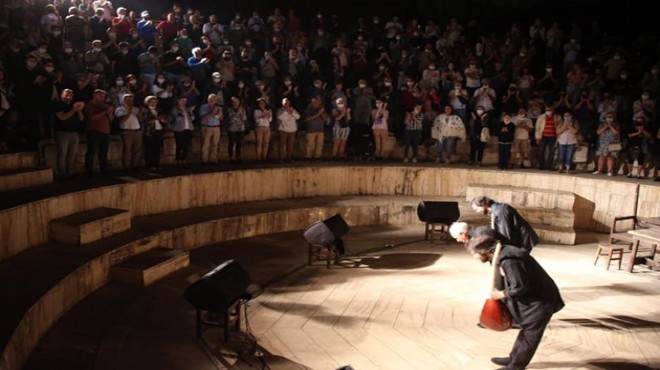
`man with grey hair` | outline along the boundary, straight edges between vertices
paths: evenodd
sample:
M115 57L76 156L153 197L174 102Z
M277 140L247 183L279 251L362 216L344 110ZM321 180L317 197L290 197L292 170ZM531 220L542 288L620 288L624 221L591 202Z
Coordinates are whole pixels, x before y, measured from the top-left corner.
M451 236L459 242L461 242L465 244L469 242L470 239L476 236L484 234L493 235L499 240L506 240L503 236L489 227L485 226L470 227L467 223L463 222L455 222L450 225L449 232Z
M476 212L485 215L490 214L493 228L504 237L503 243L519 247L529 253L539 241L539 237L531 226L516 210L516 209L505 203L499 203L488 197L484 196L477 196L470 203L472 209Z

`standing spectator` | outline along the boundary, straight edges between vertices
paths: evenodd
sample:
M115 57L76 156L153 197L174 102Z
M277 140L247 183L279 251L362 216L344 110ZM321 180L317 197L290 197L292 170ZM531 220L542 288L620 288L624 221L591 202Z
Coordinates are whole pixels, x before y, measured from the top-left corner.
M444 113L438 116L433 123L433 129L434 137L437 141L437 150L436 163L440 162L441 158L444 158L444 163L447 164L451 163L451 156L455 153L458 140L459 141L464 142L466 138L466 132L464 124L460 117L454 114L451 106L447 105L444 109Z
M372 129L374 133L375 143L375 157L377 161L383 158L383 152L385 144L389 134L389 128L388 124L389 118L389 112L387 108L387 103L381 99L376 99L376 109L372 111L372 116L373 122Z
M270 126L273 119L273 115L272 111L268 105L266 99L260 97L257 101L257 107L254 111L254 118L256 126L256 148L257 160L264 161L268 156L271 133L271 129Z
M561 173L566 172L571 174L571 167L573 160L573 158L578 142L577 136L579 132L579 125L574 118L572 112L565 112L563 115L563 119L557 127L557 141L559 152L559 167L558 172Z
M108 39L107 35L107 31L111 26L110 16L106 17L104 15L105 11L104 8L98 7L95 10L95 15L90 18L89 22L90 32L90 36L91 40L98 40L105 41ZM79 49L84 51L84 48Z
M278 112L277 116L279 124L278 125L278 138L279 140L278 151L280 162L286 161L292 161L295 138L297 130L297 121L302 116L293 108L289 99L285 98L282 101L282 107Z
M597 168L593 174L602 174L607 160L607 176L613 176L616 157L621 149L620 131L620 127L615 118L614 114L610 112L606 114L605 121L601 123L597 131L598 139L596 153L598 157ZM619 144L618 147L611 145L612 144Z
M159 66L158 49L154 46L150 46L147 51L140 54L137 59L139 64L140 75L140 79L144 85L150 86L154 84L155 79Z
M106 92L100 89L96 89L93 94L93 98L85 107L85 124L87 140L87 151L85 157L85 166L87 175L91 177L94 173L94 157L98 152L98 161L101 174L108 175L108 151L111 121L114 117L114 111L113 107L106 104Z
M336 108L333 109L332 113L334 122L333 133L333 138L332 159L346 159L346 144L350 133L351 109L347 106L346 102L342 97L336 100Z
M321 158L323 150L324 138L324 126L328 120L328 116L324 107L321 101L318 97L313 97L305 113L306 131L306 159L311 160L316 160Z
M519 161L518 163L520 168L525 168L524 161L530 158L531 143L530 142L530 133L534 128L531 120L527 116L527 111L523 108L519 108L517 116L512 118L512 121L516 127L514 134L513 148L514 162L517 156Z
M409 149L412 149L412 153L413 155L412 160L413 164L418 162L418 147L421 137L422 127L422 123L424 119L424 115L422 111L422 106L421 102L416 102L412 111L407 113L405 119L405 129L404 138L405 142L404 149L404 163L409 162Z
M645 90L642 94L640 100L636 100L633 104L633 121L634 121L641 117L647 122L655 119L655 103L652 99L650 90Z
M156 28L152 21L151 21L149 12L145 10L141 12L141 20L137 22L137 32L139 36L148 46L152 46L155 44L155 40Z
M502 120L497 131L499 132L498 137L498 151L499 155L498 160L498 167L503 170L509 169L512 144L514 139L514 135L516 127L512 120L511 114L507 112L503 114Z
M165 21L160 22L156 27L156 29L162 39L163 45L162 44L163 49L169 49L171 41L177 36L180 25L175 21L173 13L168 13Z
M116 29L117 33L117 37L119 40L123 40L127 38L131 32L133 25L131 19L127 16L127 12L126 8L118 7L116 11L118 15L111 20L112 27Z
M228 140L229 138L228 150L229 158L232 163L241 163L241 149L246 127L248 117L245 109L240 99L235 96L231 98L231 105L228 109L228 120L229 124L228 129Z
M465 70L464 74L466 78L466 87L470 95L473 95L476 90L481 86L481 79L483 75L483 71L477 65L477 59L471 59L469 65Z
M352 97L354 103L353 116L354 123L359 124L369 124L372 108L372 102L374 98L373 89L368 86L366 79L360 79L357 87L354 88L350 97Z
M647 149L645 145L652 136L651 132L645 125L645 118L641 116L635 119L633 127L628 134L627 147L628 156L627 157L627 170L628 172L627 177L629 178L633 177L632 168L635 161L637 161L637 178L641 179L643 174L645 153Z
M185 95L179 95L171 112L170 122L171 128L174 133L175 143L176 143L175 156L176 162L179 167L187 168L187 160L191 137L192 132L194 128L193 123L194 117L189 110L187 106L187 99Z
M209 22L205 23L202 30L203 34L208 37L212 44L216 46L222 42L223 30L223 26L217 22L217 15L213 14L209 16Z
M83 16L79 15L78 7L73 6L69 8L69 15L65 18L63 32L64 30L64 40L69 41L76 51L81 51L85 49L86 38L85 35L85 29L87 25L87 22Z
M485 129L489 130L489 118L487 113L482 106L477 106L475 112L471 112L471 118L469 126L470 148L469 160L468 164L471 165L481 166L485 145L488 143L483 140L482 132L483 133Z
M210 94L207 98L207 103L201 106L199 110L201 133L201 162L205 164L218 164L218 152L220 139L221 135L220 126L223 119L222 107L218 103L218 96L214 94Z
M203 91L206 86L208 78L208 72L210 69L210 60L202 56L202 51L200 47L196 47L192 49L192 56L188 58L187 63L188 67L190 71L190 76L195 83L195 85L199 90Z
M160 170L160 161L162 145L162 133L167 122L167 115L161 115L158 109L158 97L151 95L145 98L144 105L140 114L140 122L143 129L144 145L144 152L145 164L149 170Z
M84 118L83 110L85 105L83 102L73 102L74 95L72 90L68 89L64 89L61 94L61 101L56 104L54 109L55 115L55 137L57 148L57 173L60 179L74 178L75 162L79 140L79 132L81 131Z
M120 99L121 105L115 111L115 116L121 131L121 137L123 146L122 159L124 170L137 170L140 166L142 158L142 146L143 138L142 131L139 120L139 108L134 106L135 95L131 93L125 95Z
M161 60L162 68L168 82L174 83L175 85L179 83L181 78L186 73L187 64L186 60L180 50L178 42L173 41L170 45L170 49L163 54Z
M553 163L555 155L555 146L557 138L556 128L561 122L561 117L554 112L554 108L550 105L546 105L545 115L541 115L536 121L535 134L535 138L538 144L538 165L540 170L553 169ZM548 154L546 155L546 150Z
M495 103L497 98L495 90L490 87L490 80L484 77L482 86L474 91L473 100L473 106L482 106L486 112L491 112L495 107Z
M449 104L450 104L455 114L465 121L467 112L466 110L469 99L470 98L466 89L463 88L461 81L453 81L453 89L448 92Z

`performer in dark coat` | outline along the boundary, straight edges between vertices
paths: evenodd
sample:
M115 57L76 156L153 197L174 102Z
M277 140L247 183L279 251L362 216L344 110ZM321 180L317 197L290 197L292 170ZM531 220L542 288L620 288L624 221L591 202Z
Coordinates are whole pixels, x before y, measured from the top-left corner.
M475 198L471 202L471 206L474 211L485 215L490 213L494 223L494 229L506 238L502 243L521 248L529 254L534 246L539 243L539 238L537 234L531 226L516 210L516 209L505 203L499 203L485 196L480 196Z
M508 357L490 359L493 363L504 366L499 370L515 370L524 369L530 362L542 338L545 329L553 314L562 309L564 304L557 287L553 280L534 258L521 248L504 244L501 250L498 261L500 273L497 277L496 285L503 288L495 288L491 293L491 299L503 300L514 319L522 327ZM466 246L467 250L474 256L484 262L491 262L497 241L493 234L482 233L470 239Z

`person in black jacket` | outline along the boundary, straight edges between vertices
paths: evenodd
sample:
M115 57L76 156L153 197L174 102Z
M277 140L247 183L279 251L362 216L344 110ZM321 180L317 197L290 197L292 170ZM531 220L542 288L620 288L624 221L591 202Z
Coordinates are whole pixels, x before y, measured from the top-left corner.
M472 199L471 204L472 209L476 212L485 215L489 213L493 219L494 229L506 238L503 242L507 244L521 248L527 252L525 253L530 253L534 246L539 243L539 238L537 234L528 222L514 208L507 204L497 202L485 196L480 196Z
M509 168L509 164L511 155L511 151L513 142L515 129L515 125L512 121L512 117L510 113L504 113L504 114L498 128L497 127L498 134L498 138L499 158L498 167L504 170Z
M503 366L498 370L522 370L529 364L534 355L543 336L544 331L552 316L565 306L557 286L553 280L534 258L517 246L503 244L497 263L500 273L496 277L496 286L490 294L490 298L503 301L515 321L521 328L509 356L491 358L492 363ZM466 246L467 250L476 258L483 262L492 262L495 247L498 241L492 233L482 233L470 239Z

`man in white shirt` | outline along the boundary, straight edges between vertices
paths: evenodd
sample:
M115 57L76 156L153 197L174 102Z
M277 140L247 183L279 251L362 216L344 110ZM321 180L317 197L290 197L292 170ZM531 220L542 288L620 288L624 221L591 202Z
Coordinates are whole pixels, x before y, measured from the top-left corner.
M473 98L475 102L473 106L482 106L486 112L491 112L494 108L494 103L497 99L495 90L490 87L490 83L489 79L484 78L482 86L475 91Z
M289 99L285 98L282 101L282 108L277 112L279 144L278 147L279 151L280 163L285 160L292 161L294 147L294 143L297 130L297 121L302 116L293 108Z
M444 162L448 165L451 161L451 156L455 153L458 140L459 141L464 142L466 139L466 133L465 126L460 117L454 114L451 106L447 105L444 109L444 113L438 116L433 123L432 133L432 137L437 140L437 150L436 163L439 163L442 157L444 157Z
M530 157L531 146L529 133L533 130L533 125L531 119L527 117L527 111L522 107L518 112L518 116L512 117L512 121L516 127L514 134L513 150L514 156L514 160L518 157L520 168L525 168L524 161L529 159Z
M136 170L140 167L142 147L142 133L138 117L139 113L139 109L134 106L134 98L133 94L126 94L121 99L123 104L115 110L115 116L118 122L119 127L121 130L121 136L123 145L122 162L125 170Z

